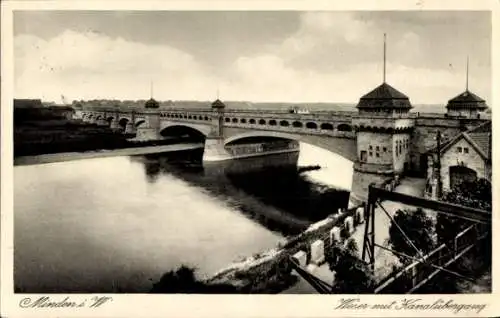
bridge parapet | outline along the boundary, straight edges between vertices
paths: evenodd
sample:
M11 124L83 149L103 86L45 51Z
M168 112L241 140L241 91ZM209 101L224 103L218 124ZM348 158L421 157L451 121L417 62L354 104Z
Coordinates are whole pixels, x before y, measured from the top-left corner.
M397 119L387 120L387 118L375 116L359 116L352 119L352 124L356 129L371 128L382 128L396 130L404 130L412 128L415 126L415 120L411 118L401 118Z
M301 127L295 127L291 124L284 126L280 125L277 120L276 124L272 125L267 122L264 124L253 124L237 122L238 123L225 123L223 127L234 128L244 128L250 130L272 131L292 134L307 135L318 135L330 137L353 139L356 137L354 131L341 131L333 125L328 126L328 129L322 129L320 125L311 126L307 127L306 123L301 123Z

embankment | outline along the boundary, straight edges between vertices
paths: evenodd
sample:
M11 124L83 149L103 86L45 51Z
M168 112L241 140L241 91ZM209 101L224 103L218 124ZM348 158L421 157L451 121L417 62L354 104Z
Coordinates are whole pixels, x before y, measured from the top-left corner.
M141 155L148 154L190 150L203 148L203 143L192 143L188 144L177 144L173 145L151 146L128 148L112 150L102 150L83 152L70 152L49 154L45 154L30 156L20 156L14 158L14 165L28 165L49 163L96 158L120 156Z
M350 216L354 218L354 225L359 224L364 220L356 216L356 208L351 208L343 213L339 213L313 224L303 232L298 235L280 243L277 247L260 254L248 258L240 262L234 263L203 281L208 284L218 284L233 285L240 293L268 293L281 292L273 289L283 278L290 277L291 269L289 265L289 258L300 250L305 251L310 259L311 255L311 244L315 241L320 239L324 241L326 249L332 246L335 242L330 236L330 232L335 225L341 229L341 240L347 239L349 235L345 228L345 219Z

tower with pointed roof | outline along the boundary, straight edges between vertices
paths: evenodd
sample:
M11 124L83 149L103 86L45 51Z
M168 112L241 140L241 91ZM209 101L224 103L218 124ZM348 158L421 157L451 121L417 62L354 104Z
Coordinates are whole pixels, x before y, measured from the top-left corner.
M369 184L374 183L379 184L404 172L409 161L411 131L414 126L414 121L408 114L412 106L408 97L387 83L385 66L386 54L386 42L384 33L384 67L382 84L360 98L357 105L358 115L353 118L353 125L356 131L357 149L357 158L354 164L354 168L351 197L353 203L366 200Z
M212 114L211 115L211 128L210 132L205 141L205 146L203 156L203 162L206 163L213 161L217 161L229 159L232 157L225 148L224 143L224 120L225 104L220 100L217 91L217 99L211 103Z
M447 108L447 117L470 118L480 118L482 112L486 111L488 108L484 100L475 94L469 91L469 59L467 56L466 77L466 88L464 92L453 98L448 101Z
M151 81L150 94L150 98L145 104L145 108L154 109L160 108L159 107L159 103L153 98L153 84Z

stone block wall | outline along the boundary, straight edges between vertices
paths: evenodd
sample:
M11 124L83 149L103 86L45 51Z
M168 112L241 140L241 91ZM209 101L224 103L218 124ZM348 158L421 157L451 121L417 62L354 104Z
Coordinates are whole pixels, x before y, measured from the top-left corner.
M310 226L307 230L283 243L279 247L263 253L258 257L251 257L239 263L233 264L204 281L210 284L224 283L238 286L239 290L246 293L256 293L265 291L265 286L266 282L275 280L286 271L288 258L302 251L307 255L307 262L311 262L311 246L319 246L326 250L332 247L335 243L330 237L331 230L336 226L342 231L345 226L345 221L348 217L352 217L355 225L364 221L356 217L356 207L348 210L343 213L331 216ZM300 253L303 257L304 253Z
M367 132L358 132L357 137L357 149L358 161L361 157L361 151L366 151L367 155L366 163L373 164L392 164L393 160L392 134L386 134Z
M392 178L392 175L387 175L363 172L356 169L354 169L353 174L352 181L352 185L350 197L350 201L354 202L355 204L359 204L362 202L367 200L368 196L368 188L371 183L380 184Z
M450 167L459 165L463 163L464 166L476 171L478 178L488 178L486 162L475 149L465 139L461 139L444 153L442 154L441 163L441 173L444 191L450 191ZM462 148L462 152L457 151L458 146ZM468 148L468 153L464 153L464 148Z
M391 148L392 146L393 162L393 168L395 172L399 174L404 171L404 164L409 161L409 156L411 145L411 138L410 134L394 134L393 137Z

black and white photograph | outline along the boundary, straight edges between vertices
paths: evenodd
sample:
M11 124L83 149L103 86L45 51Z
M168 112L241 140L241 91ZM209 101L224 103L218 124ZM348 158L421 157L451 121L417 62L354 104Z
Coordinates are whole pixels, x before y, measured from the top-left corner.
M492 11L473 10L350 10L72 10L13 10L12 150L13 154L13 293L50 295L28 301L28 306L49 306L55 294L311 294L420 294L492 294L492 112ZM436 297L432 309L441 309L454 304Z

